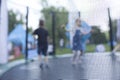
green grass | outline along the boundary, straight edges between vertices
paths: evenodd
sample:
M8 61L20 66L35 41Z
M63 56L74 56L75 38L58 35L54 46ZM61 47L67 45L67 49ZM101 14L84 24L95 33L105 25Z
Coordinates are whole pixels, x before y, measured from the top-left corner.
M56 54L58 55L67 54L72 52L71 49L65 48L62 49L58 48L56 50Z
M8 62L11 62L17 60L23 59L25 57L21 54L18 58L13 59Z
M87 48L86 51L87 52L94 52L95 50L96 45L94 44L89 44L85 47ZM106 51L110 51L110 46L108 44L104 44L104 45L106 49Z
M64 49L58 48L56 50L56 55L60 55L72 53L72 50L67 48L62 48ZM86 45L86 53L92 52L96 51L95 50L96 45L94 44L90 44ZM106 49L106 51L110 51L110 46L106 44L104 44ZM22 54L19 58L12 60L9 62L21 59L25 58L24 57Z
M110 51L110 46L108 44L104 44L106 49L106 51Z
M64 49L57 48L56 50L56 54L59 55L65 54L72 53L71 49L63 48ZM86 53L93 52L95 52L95 49L96 45L94 44L90 44L86 45ZM108 44L104 44L104 45L106 49L106 51L110 51L110 46Z
M94 52L95 50L96 45L92 44L88 44L90 45L86 45L86 52Z

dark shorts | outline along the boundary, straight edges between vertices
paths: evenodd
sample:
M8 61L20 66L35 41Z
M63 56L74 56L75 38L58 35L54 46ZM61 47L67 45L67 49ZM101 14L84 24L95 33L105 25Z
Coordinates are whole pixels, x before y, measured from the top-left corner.
M47 52L48 46L47 45L41 46L43 45L39 46L38 47L38 55L42 55L47 56Z

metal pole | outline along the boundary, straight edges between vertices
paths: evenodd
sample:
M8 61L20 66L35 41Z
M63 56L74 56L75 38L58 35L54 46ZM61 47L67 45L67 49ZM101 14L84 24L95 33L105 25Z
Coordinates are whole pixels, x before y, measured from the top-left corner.
M25 56L26 62L28 59L28 45L27 47L28 39L28 19L29 11L29 7L27 7L26 10L27 10L26 17L26 40L25 38L26 44L26 49L25 52L26 50Z
M0 14L1 12L1 2L3 1L0 0Z
M1 23L1 6L2 0L0 0L0 25Z
M113 35L112 26L112 22L110 14L110 9L108 7L108 11L109 23L110 30L109 31L110 43L110 47L111 51L112 51L114 47L113 44Z
M80 19L81 15L80 17L80 11L78 13Z
M53 44L53 54L55 57L56 52L56 48L55 35L55 12L52 11L52 32Z

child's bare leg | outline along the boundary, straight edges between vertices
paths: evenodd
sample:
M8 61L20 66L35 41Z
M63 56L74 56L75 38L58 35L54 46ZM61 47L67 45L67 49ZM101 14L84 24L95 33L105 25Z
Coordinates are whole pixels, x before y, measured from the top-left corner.
M41 70L43 68L43 64L42 55L40 54L39 53L38 58Z
M47 68L49 63L48 56L49 55L45 50L44 54L45 52L44 57L44 62Z
M48 55L46 55L44 59L45 65L48 69L49 68L48 64L49 65L48 59Z
M81 51L77 51L77 59L79 59L80 54L81 56Z
M81 63L79 62L81 62L80 58L82 53L82 51L77 51L77 60L76 58L77 62Z
M81 51L80 58L84 53L84 51L82 49Z
M42 58L40 54L38 56L38 60L41 65L42 62Z
M118 44L114 49L112 52L116 52L119 48L120 50L120 44Z
M73 49L73 53L72 62L73 64L77 64L76 63L77 51L74 51Z
M48 56L45 56L44 60L46 64L47 62L48 64Z

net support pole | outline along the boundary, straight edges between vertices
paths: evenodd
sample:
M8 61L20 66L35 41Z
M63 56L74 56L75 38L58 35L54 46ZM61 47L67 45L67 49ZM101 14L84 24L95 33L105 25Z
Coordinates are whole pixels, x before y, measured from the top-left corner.
M52 32L53 44L53 54L55 57L56 53L56 43L55 40L56 42L55 38L56 40L55 35L55 22L56 24L55 17L55 13L56 12L52 11Z
M27 47L28 41L28 19L29 11L29 7L26 7L26 34L25 43L26 41L25 50L25 59L27 62L28 58L28 45Z
M109 22L109 26L110 30L109 31L110 43L110 47L111 51L112 51L114 47L113 42L113 35L112 26L112 22L110 13L110 9L108 7L108 12Z

